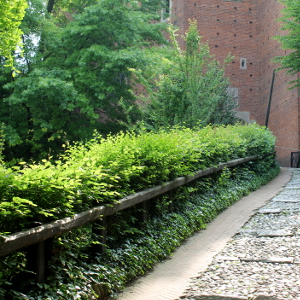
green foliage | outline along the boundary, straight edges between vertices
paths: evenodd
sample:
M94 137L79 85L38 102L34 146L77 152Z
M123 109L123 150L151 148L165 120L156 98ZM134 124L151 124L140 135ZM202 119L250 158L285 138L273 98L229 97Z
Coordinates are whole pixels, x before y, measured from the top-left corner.
M162 61L162 68L159 74L152 74L153 78L152 83L148 78L151 74L148 73L144 74L139 70L134 71L146 88L146 94L142 96L144 103L142 109L145 122L155 128L172 126L177 125L184 125L188 127L193 127L197 125L204 126L210 124L231 124L236 121L234 117L235 114L234 109L236 105L233 100L227 93L230 83L224 75L224 69L230 58L229 56L222 67L210 53L210 50L207 44L201 41L198 30L196 21L190 21L190 26L184 38L186 51L181 50L177 41L176 31L169 25L169 32L173 47L173 52Z
M95 292L98 286L107 290L112 294L121 291L126 283L149 270L158 262L172 255L172 251L194 232L202 229L219 213L241 197L258 188L277 175L279 169L274 159L258 171L255 166L260 166L262 162L250 163L234 168L226 169L209 177L201 179L185 187L178 189L172 200L164 195L149 213L149 219L146 223L134 222L132 212L136 215L137 211L125 211L120 213L119 218L114 218L110 222L110 226L116 229L105 253L101 254L95 254L89 245L98 241L99 237L93 234L91 224L54 239L49 247L52 251L52 257L49 263L49 274L45 283L36 286L24 279L29 277L23 276L23 289L18 288L8 269L2 273L0 293L6 299L22 299L26 300L47 299L55 300L62 299L97 299ZM15 266L22 276L26 270L20 265L25 263L21 253L17 255L21 255L18 262L15 256L11 256L11 266ZM173 212L170 212L169 203L172 201ZM126 231L129 225L132 229ZM10 261L6 257L6 262Z
M3 126L4 128L3 123L0 128L0 164L4 164L4 159L3 155L4 147L4 133Z
M279 36L273 37L281 43L283 49L287 49L289 54L280 57L276 57L273 61L278 62L282 65L280 69L287 69L287 73L292 75L297 74L300 70L300 13L300 2L297 0L280 0L284 6L282 12L284 17L278 18L282 25L280 29L283 32ZM299 78L291 82L292 88L300 86L300 80Z
M198 170L217 165L232 159L254 155L266 156L274 153L275 137L266 129L255 125L243 126L237 125L225 127L207 127L197 130L175 128L156 132L128 133L121 133L115 136L110 136L105 139L96 135L94 139L85 144L80 143L67 149L57 160L45 159L38 163L31 163L19 162L18 166L8 168L1 164L0 177L0 233L4 233L22 230L32 226L73 215L93 206L104 204L111 204L128 195L153 186L162 184L177 177L189 175ZM265 161L274 161L273 156Z
M1 60L5 67L9 67L14 70L13 63L14 65L14 54L18 47L21 47L21 38L22 32L19 27L23 18L25 14L25 10L27 6L27 0L16 0L12 1L8 0L0 0L0 29L1 27L0 36L0 56L2 56Z
M94 253L92 245L101 243L100 237L95 233L99 225L89 224L54 239L48 243L46 248L52 253L48 268L46 283L35 285L33 276L26 253L28 249L14 252L0 259L0 294L2 298L11 300L62 299L96 299L100 289L113 293L122 289L126 282L144 273L159 261L171 255L173 250L186 238L195 231L201 229L221 211L245 194L265 183L276 175L279 169L274 159L274 138L268 130L257 125L224 127L206 127L200 130L174 128L157 132L123 133L105 139L96 135L94 139L85 145L80 143L67 149L60 159L53 162L46 160L36 164L20 163L18 167L6 168L2 165L0 181L1 202L0 207L0 221L2 234L22 229L73 214L98 203L112 204L119 198L134 192L193 172L234 158L261 154L264 159L220 172L184 187L179 188L172 199L165 195L152 204L149 213L149 222L141 223L138 216L141 212L137 207L112 215L108 228L109 236L106 253L99 255ZM170 203L174 212L170 213Z
M128 68L138 68L145 69L155 57L151 56L146 48L156 48L166 42L162 33L165 24L150 21L158 18L161 4L161 0L147 1L120 0L84 1L80 0L66 1L47 1L55 4L52 8L46 6L44 0L31 0L22 24L24 47L24 59L18 60L20 73L14 80L5 69L0 70L0 119L5 123L6 159L19 158L27 160L32 158L39 159L55 154L61 149L62 143L89 140L95 128L102 134L116 133L123 128L118 121L125 121L126 117L118 102L122 98L126 107L132 107L131 116L135 119L138 112L135 106L135 96L133 92L133 80Z

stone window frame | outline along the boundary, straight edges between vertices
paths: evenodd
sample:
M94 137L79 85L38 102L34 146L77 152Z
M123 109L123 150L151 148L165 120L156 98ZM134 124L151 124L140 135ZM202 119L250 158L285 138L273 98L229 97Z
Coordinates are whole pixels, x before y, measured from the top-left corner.
M169 21L169 17L170 16L172 10L172 0L165 0L166 7L162 9L161 16L161 22L165 22ZM164 16L167 14L170 15L168 17L166 17Z
M247 58L240 58L240 69L245 70L247 69Z

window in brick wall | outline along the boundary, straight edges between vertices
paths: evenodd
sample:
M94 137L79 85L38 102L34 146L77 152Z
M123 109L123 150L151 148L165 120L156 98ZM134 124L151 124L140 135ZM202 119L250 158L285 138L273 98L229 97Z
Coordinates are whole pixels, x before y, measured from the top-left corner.
M166 0L166 8L165 9L167 14L171 13L170 12L171 6L171 0Z
M245 58L241 58L240 61L240 69L247 69L247 59Z
M162 11L161 15L162 17L161 16L161 21L164 22L168 21L169 16L171 12L172 6L172 0L165 0L164 3L165 1L165 6Z

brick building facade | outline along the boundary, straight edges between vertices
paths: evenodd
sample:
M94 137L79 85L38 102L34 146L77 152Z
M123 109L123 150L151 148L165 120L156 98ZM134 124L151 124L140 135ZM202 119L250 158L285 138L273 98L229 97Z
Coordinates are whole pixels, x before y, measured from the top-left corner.
M238 115L247 122L256 122L261 125L265 125L266 113L268 104L273 71L278 66L270 61L272 57L284 55L285 51L280 48L280 44L271 38L283 33L279 31L280 23L276 20L280 15L283 5L275 0L171 0L169 3L172 16L172 22L179 27L179 36L188 29L188 19L197 19L199 31L204 40L208 41L211 51L221 63L229 53L235 57L226 70L226 75L230 77L232 83L230 91L236 96L238 103ZM296 152L299 148L299 95L296 89L288 90L289 82L294 79L282 71L276 73L271 107L269 119L269 128L277 138L276 150L280 166L290 166L291 152Z

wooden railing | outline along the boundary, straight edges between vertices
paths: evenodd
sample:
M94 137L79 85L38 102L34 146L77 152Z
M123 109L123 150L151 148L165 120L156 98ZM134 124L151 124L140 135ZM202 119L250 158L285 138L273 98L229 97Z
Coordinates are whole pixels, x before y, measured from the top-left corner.
M36 249L36 281L41 283L44 279L45 269L45 256L44 241L52 237L60 235L73 229L95 221L101 219L104 226L101 236L104 236L102 241L105 246L106 238L105 218L108 216L120 211L151 199L197 179L219 171L226 167L232 167L251 161L258 159L258 156L251 156L244 158L236 159L205 170L201 170L189 176L179 177L172 181L166 183L160 186L153 187L128 196L120 200L112 206L100 206L94 207L83 212L70 217L65 218L24 231L6 236L0 236L0 256L6 255L13 251L35 244L37 244Z

